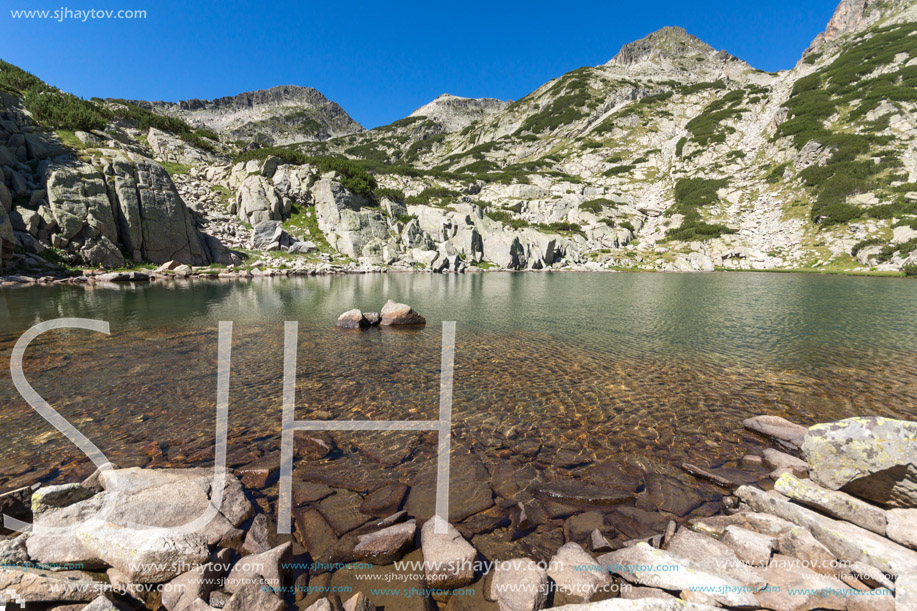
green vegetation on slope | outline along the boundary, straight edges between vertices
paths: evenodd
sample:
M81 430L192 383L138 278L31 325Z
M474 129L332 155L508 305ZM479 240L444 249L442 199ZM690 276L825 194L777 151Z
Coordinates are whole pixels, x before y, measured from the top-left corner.
M917 66L904 67L908 60L901 62L899 68L871 78L865 77L890 64L902 53L910 59L917 58L917 23L890 26L862 35L829 65L797 82L787 103L788 118L779 128L775 137L791 137L797 149L814 140L831 152L830 157L824 166L812 166L799 173L805 184L815 189L816 200L811 212L811 219L826 226L846 222L864 216L864 209L846 203L849 196L868 191L889 182L887 175L889 171L900 166L900 161L892 154L881 155L878 164L873 159L875 149L888 143L890 138L870 133L853 133L827 129L826 122L836 115L848 123L860 119L884 102L917 101Z
M719 202L717 190L728 185L728 179L685 178L678 181L675 187L675 204L666 214L679 213L685 216L680 227L671 229L666 233L669 239L684 241L704 240L728 234L736 233L734 229L721 224L709 224L703 221L699 208Z

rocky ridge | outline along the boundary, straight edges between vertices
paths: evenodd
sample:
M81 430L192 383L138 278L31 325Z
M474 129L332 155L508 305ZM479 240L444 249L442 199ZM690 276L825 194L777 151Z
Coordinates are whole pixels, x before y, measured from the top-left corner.
M210 100L191 99L174 103L137 101L132 102L156 112L180 118L192 125L210 128L230 140L252 141L267 145L288 145L310 140L322 140L363 131L362 127L357 123L338 105L313 88L293 86L279 86Z

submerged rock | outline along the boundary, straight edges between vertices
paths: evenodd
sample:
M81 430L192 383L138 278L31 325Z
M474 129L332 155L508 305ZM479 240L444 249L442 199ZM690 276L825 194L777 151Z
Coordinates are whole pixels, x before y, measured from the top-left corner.
M391 526L370 534L359 536L359 543L354 550L355 559L378 565L389 564L400 559L408 550L413 549L416 532L416 524L413 520Z
M761 415L744 420L742 424L745 428L759 433L772 438L789 444L797 448L801 447L808 429L800 425L791 422L779 416L765 415Z

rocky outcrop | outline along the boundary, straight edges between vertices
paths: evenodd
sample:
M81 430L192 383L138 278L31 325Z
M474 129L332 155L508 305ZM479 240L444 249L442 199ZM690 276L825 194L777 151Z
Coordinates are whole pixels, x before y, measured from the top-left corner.
M15 243L15 238L13 232L13 226L8 214L9 210L3 202L0 202L0 274L4 270L6 261L9 261L13 254ZM5 190L5 186L0 186L0 190Z
M282 220L285 214L289 213L290 207L289 201L284 201L267 178L258 174L247 176L240 186L234 206L230 208L230 212L237 213L240 219L252 225L258 225L267 221L277 221Z
M151 127L146 135L147 142L155 157L159 160L194 166L207 165L220 165L229 162L228 156L198 148L171 134Z
M42 217L35 227L42 229L54 245L80 253L87 264L114 267L124 264L121 248L133 260L160 263L172 260L193 265L207 264L213 259L203 237L196 228L191 214L177 193L166 171L153 161L138 154L103 148L91 164L72 160L50 163L46 172L46 193L49 214Z
M385 241L389 236L388 225L379 210L370 208L370 202L345 188L338 182L330 178L323 178L313 186L311 192L314 200L315 212L318 226L334 249L354 259L379 256Z

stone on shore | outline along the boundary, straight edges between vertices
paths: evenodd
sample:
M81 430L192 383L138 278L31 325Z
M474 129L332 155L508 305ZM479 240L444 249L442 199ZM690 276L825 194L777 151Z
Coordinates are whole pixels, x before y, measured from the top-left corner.
M421 545L424 561L424 566L428 587L436 589L455 589L471 583L474 579L474 562L477 556L475 548L465 540L453 525L445 523L446 532L442 534L435 532L435 524L441 522L441 518L433 517L425 523L421 530Z
M768 512L809 530L815 538L840 560L851 562L861 561L892 575L903 575L917 570L917 553L872 532L844 521L837 521L813 511L755 488L745 486L736 490L736 495L757 512Z
M383 307L381 311L381 319L379 324L383 326L398 325L407 325L426 324L426 319L407 304L397 303L390 299Z
M376 608L367 596L362 593L357 593L346 601L343 606L344 611L375 611Z
M55 572L30 568L0 567L0 592L15 591L22 601L28 603L71 602L90 602L105 591L106 584L100 581L92 575L79 571L59 571Z
M765 566L769 563L775 544L775 538L736 526L727 526L721 541L734 549L738 559L749 565L758 567Z
M562 602L588 602L595 598L611 580L605 568L601 565L577 543L569 542L559 548L550 561L547 572L548 576L556 583L556 589L554 595L555 603Z
M283 583L283 570L282 565L290 561L292 553L292 544L288 542L268 551L243 557L234 565L225 582L224 587L227 591L234 594L240 591L246 584L254 584L267 590L279 591Z
M891 507L908 508L917 507L917 442L917 423L878 417L857 417L836 422L816 425L809 429L802 448L810 467L811 477L819 484L833 490L842 489L850 494Z
M799 479L790 474L786 473L775 482L775 490L797 502L815 508L832 517L850 522L881 535L886 535L886 511L845 493L820 487L811 480L805 479Z
M226 474L220 510L210 523L195 533L175 532L175 528L191 522L203 514L212 503L212 469L146 469L132 468L104 471L98 479L103 491L63 507L54 507L43 501L48 499L39 489L35 502L38 511L35 515L33 532L26 544L32 561L47 563L82 562L87 566L110 566L117 569L132 583L156 583L170 580L194 566L206 563L210 556L208 546L219 542L252 514L253 509L236 477ZM94 518L100 510L105 510L104 519ZM51 530L66 527L62 535ZM132 528L134 524L153 528Z
M218 587L218 579L224 576L231 560L231 550L224 548L214 554L210 562L185 573L172 580L162 592L161 603L168 611L183 611L189 608L196 599L204 599L209 597L210 593Z
M901 575L895 584L895 611L917 611L917 571L906 575Z
M789 444L797 448L801 447L808 429L800 425L791 422L779 416L765 415L761 415L746 419L742 423L745 428L759 433L766 436Z
M413 549L416 532L416 522L412 520L407 522L393 525L373 533L359 536L359 544L355 547L354 552L356 559L378 565L390 564L400 559L408 551Z
M886 512L887 523L886 534L890 539L917 551L917 509L892 509Z
M360 309L352 309L341 314L337 320L336 325L337 327L347 329L363 328L371 326L369 322L363 315Z
M554 611L715 611L718 607L695 603L689 603L675 598L667 599L652 597L647 597L636 599L623 598L618 598L584 604L573 604L550 608Z
M281 598L268 591L260 585L256 584L247 584L240 587L232 596L224 607L224 611L286 611L287 607Z
M739 560L734 550L723 542L711 536L685 528L680 528L671 539L667 548L668 552L678 557L689 561L698 567L711 573L721 573L755 591L765 587L766 583L756 571Z
M544 608L547 600L548 588L548 575L546 571L530 558L518 558L497 563L490 584L489 597L496 601L501 611L537 611Z
M833 575L838 572L839 564L835 556L806 529L802 527L794 527L793 529L779 536L776 540L776 550L782 555L795 558L801 562L803 566L822 574Z
M794 456L769 448L763 451L763 456L764 464L769 468L773 470L771 474L775 479L786 473L790 473L798 477L807 477L808 473L808 466L806 462Z
M679 591L704 588L720 604L731 607L758 607L757 599L744 585L734 579L709 572L682 558L663 550L653 548L644 542L601 556L598 560L606 569L631 583L668 590Z
M101 595L96 598L87 606L83 607L82 611L120 611L117 606L114 605L112 601Z
M776 555L767 567L758 570L770 585L779 585L780 587L770 587L761 591L756 594L761 607L775 611L807 611L811 609L826 609L841 611L846 610L846 599L843 593L851 588L836 578L821 574L800 565L797 559Z

